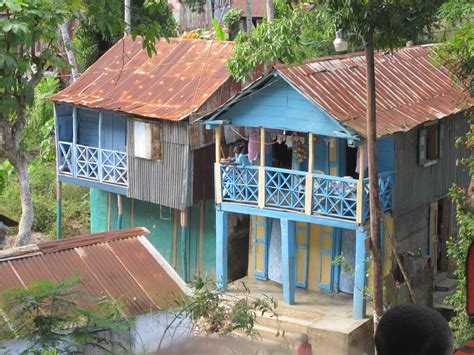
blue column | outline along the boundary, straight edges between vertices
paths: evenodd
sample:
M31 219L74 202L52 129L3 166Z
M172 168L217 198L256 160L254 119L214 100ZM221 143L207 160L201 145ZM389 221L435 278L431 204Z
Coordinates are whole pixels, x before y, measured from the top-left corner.
M294 304L295 300L295 239L296 223L287 219L281 219L280 222L281 226L282 260L282 272L283 294L284 302L288 304Z
M77 140L77 108L75 105L73 108L73 134L72 155L72 172L74 177L76 177L77 169L77 160L76 162L77 156L76 148Z
M224 211L220 210L219 206L216 206L216 285L220 290L225 290L227 286L228 274L228 213Z
M362 319L366 317L366 301L364 295L367 284L367 280L366 276L367 270L367 264L365 260L367 256L367 253L365 249L365 240L368 234L363 228L364 227L359 227L356 232L356 242L355 265L354 287L353 298L353 319Z

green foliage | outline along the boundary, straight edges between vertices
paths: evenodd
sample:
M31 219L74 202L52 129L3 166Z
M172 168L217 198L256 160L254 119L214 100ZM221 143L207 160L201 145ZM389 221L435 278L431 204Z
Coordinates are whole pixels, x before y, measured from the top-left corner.
M86 15L82 16L81 25L77 31L73 42L74 48L78 62L81 68L86 69L92 64L114 44L123 36L124 29L123 10L124 2L119 0L106 1L104 2L96 0L84 0L89 12ZM144 38L144 46L150 55L154 52L154 45L156 40L163 37L167 38L177 35L177 24L173 17L171 9L166 1L162 0L157 0L147 1L139 0L133 1L132 10L132 36L135 38L140 35Z
M234 38L238 30L238 26L240 19L242 15L242 9L232 8L228 11L227 11L223 17L223 22L229 32L230 39Z
M213 20L213 26L215 31L216 37L219 41L222 41L226 40L226 36L224 32L217 19L215 17Z
M56 205L55 164L52 162L44 162L30 172L30 186L32 193L33 204L35 211L35 216L33 224L33 231L44 233L52 240L56 234ZM63 222L63 236L66 237L89 233L89 191L87 188L70 184L63 184L63 200L62 204ZM0 191L0 214L4 214L16 220L19 220L21 213L19 190L19 185L11 167L10 170L5 170L0 169L0 172L5 171L9 171L5 178L5 183L3 191ZM16 229L11 229L10 233L16 233ZM5 161L3 165L12 167Z
M134 321L124 316L122 306L115 300L105 297L96 298L78 291L79 277L73 277L57 283L48 280L32 282L27 289L22 287L9 289L0 294L4 316L0 324L0 339L8 340L15 337L29 341L30 345L28 352L37 352L41 350L52 352L67 353L80 350L86 345L96 347L104 351L109 352L116 348L124 348L120 342L107 339L102 335L104 331L126 335ZM78 304L87 304L89 308L83 308Z
M191 318L193 321L194 332L197 334L209 335L214 334L223 336L237 330L242 331L246 336L255 337L259 335L254 328L257 314L263 314L267 313L274 317L278 317L276 310L277 304L271 297L265 296L262 298L251 298L249 289L242 283L245 290L245 296L241 297L229 294L224 294L223 291L217 290L215 284L211 279L202 277L198 275L193 280L191 284L193 291L191 296L176 300L177 304L181 310L168 324L159 345L173 328L177 327L184 321Z

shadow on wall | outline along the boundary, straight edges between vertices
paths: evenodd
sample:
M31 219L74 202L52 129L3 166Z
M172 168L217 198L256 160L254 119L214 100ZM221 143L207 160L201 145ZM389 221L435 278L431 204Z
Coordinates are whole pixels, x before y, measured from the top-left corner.
M228 276L230 281L234 281L246 276L248 267L249 243L249 235L250 217L246 215L229 213L229 222L228 226L229 234L228 261Z

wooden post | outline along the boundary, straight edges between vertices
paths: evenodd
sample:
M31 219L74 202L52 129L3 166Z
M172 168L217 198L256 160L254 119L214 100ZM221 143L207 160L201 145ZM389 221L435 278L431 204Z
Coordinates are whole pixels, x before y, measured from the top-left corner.
M221 290L225 290L227 286L228 276L228 216L227 212L220 209L216 207L216 284L217 288Z
M312 212L312 189L313 183L312 185L313 178L312 180L312 175L314 164L314 153L313 138L313 134L311 131L308 135L308 171L306 175L305 192L305 213L310 216Z
M202 274L203 272L203 235L204 219L205 205L205 201L201 201L200 210L200 219L199 240L199 273Z
M359 227L356 231L356 250L355 261L354 280L353 303L353 319L362 319L366 317L366 307L365 290L367 283L366 277L367 267L366 261L367 253L365 249L365 240L367 237L367 232L362 228L364 227Z
M181 265L181 276L186 283L188 280L188 265L187 254L188 224L188 213L187 208L182 210L181 209L180 220L181 230L180 243Z
M110 231L111 229L111 194L109 191L107 194L107 231Z
M281 249L282 253L282 273L283 295L284 303L292 305L295 301L295 281L296 277L295 262L295 247L296 239L295 241L296 223L287 219L280 219L281 227L281 241L282 245Z
M76 177L77 171L77 152L76 148L77 140L77 109L75 105L73 108L73 134L72 155L72 173L74 177Z
M222 128L222 126L218 126L215 130L215 165L214 163L215 171L215 195L216 203L218 204L222 203L222 188L220 168L221 150Z
M260 130L260 161L258 177L258 182L259 186L258 191L258 208L265 208L265 128L261 127Z
M363 223L364 207L364 200L363 196L364 192L364 188L363 183L364 185L365 162L365 146L363 145L358 146L359 152L359 177L357 185L357 194L356 217L356 221L359 225Z
M58 181L57 181L56 185L57 201L57 240L63 239L62 238L62 182Z
M119 194L117 194L117 207L118 211L117 224L117 229L122 229L123 211L122 200L122 196Z
M380 236L381 232L380 223L382 214L380 205L379 194L378 174L376 141L377 137L376 130L376 93L373 31L368 31L365 36L365 49L367 81L367 141L368 155L370 214L370 231L371 245L372 267L372 281L373 294L372 292L374 315L374 329L376 329L379 320L383 313L383 285L382 266L380 246Z
M135 199L132 198L131 200L130 213L130 228L133 228L134 226L134 215L135 203Z
M174 222L173 223L173 257L172 264L174 269L177 270L177 231L178 219L178 215L177 210L173 209Z
M102 112L99 112L98 131L98 176L99 182L102 182L103 180L102 158Z

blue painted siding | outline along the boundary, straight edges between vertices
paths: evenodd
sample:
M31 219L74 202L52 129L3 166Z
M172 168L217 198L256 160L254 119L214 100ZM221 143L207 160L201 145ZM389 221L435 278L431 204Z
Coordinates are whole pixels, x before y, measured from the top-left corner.
M305 98L281 78L276 78L268 87L244 100L238 103L227 112L222 115L220 118L231 121L233 125L252 127L262 127L288 130L304 132L312 132L323 135L334 136L334 132L343 130L343 128L325 112Z
M120 151L125 151L126 147L126 118L122 115L104 112L102 118L102 148L111 150Z
M94 147L98 147L98 125L99 113L96 111L82 109L78 109L77 113L78 121L77 123L78 127L78 138L77 143L83 145Z
M326 174L328 174L328 146L325 141L323 136L320 136L318 140L313 143L314 145L314 170L318 170L322 171Z

